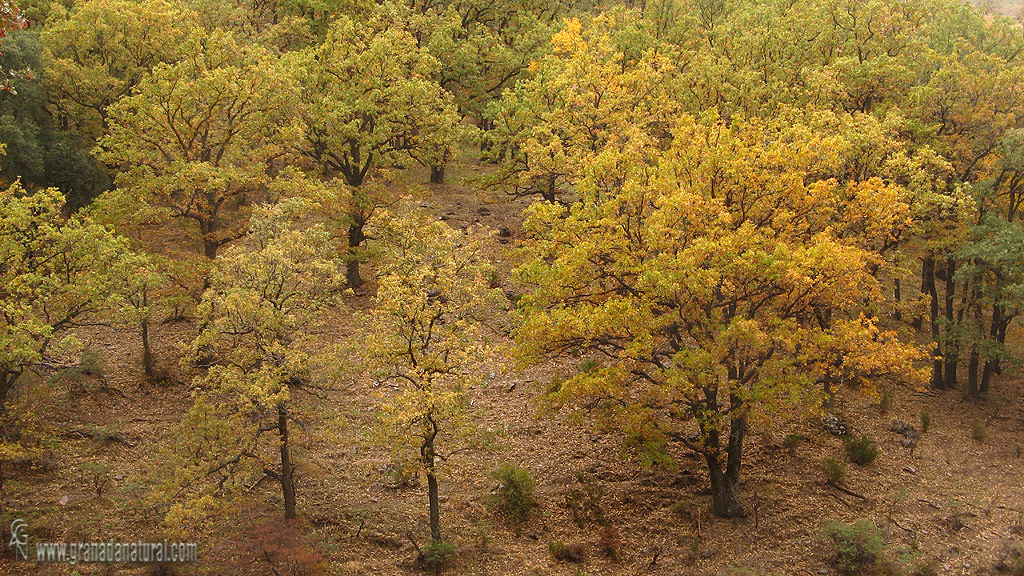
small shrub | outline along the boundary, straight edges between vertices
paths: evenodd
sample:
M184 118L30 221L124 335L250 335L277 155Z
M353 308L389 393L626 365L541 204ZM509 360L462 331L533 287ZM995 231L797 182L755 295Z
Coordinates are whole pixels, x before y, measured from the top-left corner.
M977 422L972 424L972 437L975 441L982 442L986 441L987 435L987 430L983 424Z
M598 548L602 555L612 560L618 560L619 556L619 549L621 545L621 540L618 529L610 525L602 528L599 533Z
M856 576L881 572L880 568L884 567L884 555L885 551L879 531L873 522L867 519L861 519L849 525L836 521L826 523L823 529L823 535L833 544L835 551L833 558L833 565L838 573L845 576Z
M1020 444L1016 444L1018 445L1015 445L1015 455L1018 459L1024 456L1024 449Z
M884 414L888 413L891 409L893 404L893 394L890 388L886 387L881 391L879 408L880 406L880 411Z
M879 454L878 448L875 442L865 435L852 436L847 440L845 445L847 454L852 463L862 466L868 466L876 459Z
M845 463L833 457L829 457L822 461L822 469L827 484L832 485L838 485L843 483L845 479L846 467Z
M585 556L585 550L582 544L566 544L561 541L552 541L548 543L548 550L556 560L575 563L582 563Z
M931 423L931 413L927 410L923 410L920 416L920 425L922 434L926 433L930 429Z
M919 563L915 566L912 572L912 576L939 576L941 564L937 559L931 559L927 561Z
M238 564L231 573L240 573L246 569L250 570L253 562L264 566L264 572L286 575L312 575L324 573L327 563L314 544L308 541L302 532L300 523L295 520L283 520L277 515L262 521L253 527L247 547L248 554L237 559Z
M405 464L400 462L396 462L387 469L388 486L393 489L400 490L411 488L418 486L419 482L418 470L414 467Z
M496 270L493 268L487 271L486 276L489 288L493 289L500 288L502 284L501 278Z
M490 505L496 510L505 516L512 523L518 525L523 523L534 513L538 506L534 497L535 483L528 470L511 464L503 464L493 471L491 477L499 483L498 489L489 498Z
M994 567L1000 572L1012 576L1024 576L1024 547L1019 544L1008 543L1003 545Z
M109 481L109 473L112 468L109 464L90 462L85 462L80 465L85 473L96 494L97 498L102 497L104 489Z
M795 434L789 434L784 437L783 445L791 455L796 455L797 449L808 439L804 436Z
M422 548L422 556L424 564L428 569L437 571L453 557L457 554L457 550L455 546L442 540L432 540Z
M579 363L578 368L578 373L584 374L592 372L598 369L601 365L599 361L595 359L589 358Z
M565 498L565 504L576 526L584 526L587 522L594 521L603 526L607 524L600 501L603 496L603 487L592 477L581 473L577 477L578 486L569 492Z

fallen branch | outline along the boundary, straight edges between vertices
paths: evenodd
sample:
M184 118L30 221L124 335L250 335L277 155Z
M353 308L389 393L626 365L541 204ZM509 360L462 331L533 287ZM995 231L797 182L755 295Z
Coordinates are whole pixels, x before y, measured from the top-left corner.
M862 500L870 500L865 496L860 494L839 485L830 483L829 486L844 493Z
M129 448L134 448L136 444L127 440L119 433L102 430L81 428L63 432L61 436L70 438L73 437L86 438L111 442L119 443Z

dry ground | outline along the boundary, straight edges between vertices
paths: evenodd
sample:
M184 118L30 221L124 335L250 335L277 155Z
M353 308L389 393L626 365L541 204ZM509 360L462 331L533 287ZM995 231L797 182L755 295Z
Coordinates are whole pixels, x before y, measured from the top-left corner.
M828 574L829 548L820 536L823 521L871 518L883 529L893 557L937 560L940 574L991 574L1005 548L1024 539L1024 461L1018 452L1024 443L1024 387L1020 378L1006 376L996 382L994 397L982 402L964 402L956 391L928 395L898 388L885 414L877 401L846 390L834 408L857 430L878 440L882 455L868 468L849 465L845 487L856 496L824 485L820 461L830 455L844 460L842 443L813 422L763 427L749 438L742 490L751 517L735 522L711 518L706 473L699 460L680 451L677 466L647 469L622 455L616 435L598 435L570 417L543 415L535 401L553 374L567 366L541 366L522 373L494 368L486 386L471 391L482 443L450 454L442 473L442 521L446 536L460 548L458 562L445 572L466 575L675 574ZM145 505L145 475L161 466L158 448L189 403L174 358L195 327L181 321L154 327L158 359L179 381L162 385L140 384L138 337L132 329L97 329L86 336L90 347L101 352L106 366L106 382L87 378L80 390L68 385L54 386L44 413L63 433L50 466L16 470L4 488L4 512L25 516L34 540L153 539L160 537L158 516ZM305 406L312 417L297 447L299 507L309 543L325 557L326 574L416 574L412 538L422 544L426 534L426 483L394 488L390 454L366 441L365 431L372 420L374 386L358 381L346 391ZM449 175L450 184L426 188L428 207L453 225L480 224L514 230L508 245L494 243L492 255L506 276L524 201L477 191L471 178L487 168L462 162ZM277 494L269 481L254 490L261 507L243 510L200 536L200 564L178 569L177 574L272 574L249 548L251 527L261 516L276 515ZM495 483L487 474L502 461L528 467L537 481L541 512L517 534L489 510L485 502ZM576 525L565 505L567 494L582 487L580 478L601 489L600 508L618 534L617 559L601 554L598 544L602 529L596 521ZM923 410L931 413L932 425L915 450L905 449L887 428L895 418L917 425ZM71 574L74 567L13 563L6 554L0 562L0 574ZM550 541L582 544L587 552L584 564L557 563L547 549ZM106 489L98 496L86 461L110 464ZM83 574L147 574L152 568L77 566ZM329 338L343 338L352 332L348 312L338 314ZM786 433L802 433L808 440L792 454L782 446ZM366 308L369 295L352 297L349 309ZM81 432L108 431L114 440L95 440ZM407 180L425 182L425 174L411 169ZM986 432L983 441L971 437L979 425Z

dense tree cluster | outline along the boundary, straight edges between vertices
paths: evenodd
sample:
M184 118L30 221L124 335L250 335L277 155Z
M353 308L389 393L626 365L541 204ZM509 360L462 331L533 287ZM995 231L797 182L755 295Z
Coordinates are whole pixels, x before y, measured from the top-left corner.
M166 472L152 483L154 499L169 524L194 524L247 498L264 477L276 480L287 519L300 513L294 454L311 402L336 393L343 380L372 379L380 389L374 438L427 477L431 539L442 542L438 464L470 428L469 389L484 382L481 366L501 364L507 335L521 363L582 361L582 368L554 380L543 399L558 409L578 411L649 463L668 463L684 449L698 453L706 465L716 514L730 518L745 515L739 490L745 439L752 428L814 414L848 387L871 391L881 384L963 390L967 397L985 396L1013 357L1006 338L1024 308L1024 40L1020 22L989 15L957 0L649 0L641 5L560 0L256 0L89 0L73 4L35 2L24 9L0 2L0 138L2 142L0 218L0 464L30 459L45 436L23 394L76 356L75 331L89 324L119 322L141 328L144 374L155 378L149 328L158 314L196 320L180 363L192 382ZM487 234L438 222L404 199L395 175L421 165L423 183L444 184L447 165L460 155L491 164L481 184L531 201L515 253L514 299L496 289ZM324 327L364 283L373 293L359 312L354 346L325 342Z

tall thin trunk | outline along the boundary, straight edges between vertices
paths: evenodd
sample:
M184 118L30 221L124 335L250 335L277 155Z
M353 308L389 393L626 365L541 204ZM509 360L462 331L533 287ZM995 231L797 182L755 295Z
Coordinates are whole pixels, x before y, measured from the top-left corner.
M955 276L956 262L951 258L947 258L945 272L945 325L944 329L945 337L943 387L947 389L953 389L957 387L957 370L959 359L959 351L960 339L957 331L954 327L959 325L955 323L954 312L954 304L956 283ZM965 298L967 296L965 287Z
M143 349L143 363L144 373L147 379L151 379L154 375L153 360L149 336L149 313L147 309L141 321L141 337ZM142 289L142 308L148 309L148 291L145 285Z
M290 449L288 431L287 413L284 404L278 404L278 429L280 440L280 458L281 466L280 479L284 503L286 520L296 518L296 499L294 481L294 467L290 458Z
M989 391L992 376L999 371L999 357L988 357L985 361L978 391L979 395L987 395ZM993 305L991 323L989 329L988 338L990 347L994 347L999 341L999 337L1000 331L1004 323L1002 313L1002 307L998 305Z
M979 363L980 365L979 340L983 326L982 316L980 303L975 300L973 307L973 314L976 330L978 337L972 339L971 347L967 371L968 377L966 387L966 392L969 397L977 398L979 394Z
M435 431L425 442L421 451L422 461L425 467L428 487L429 522L432 540L441 540L439 505L439 490L434 461L436 456L434 445Z
M902 302L901 291L901 282L900 278L894 278L894 288L893 292L894 300L894 311L893 316L896 321L902 320L901 306Z
M930 298L930 324L932 339L935 347L933 360L931 384L936 388L942 388L944 384L942 374L943 366L941 356L942 347L939 338L938 312L939 308L937 292L935 282L935 264L933 255L927 255L922 262L922 291L928 294Z

